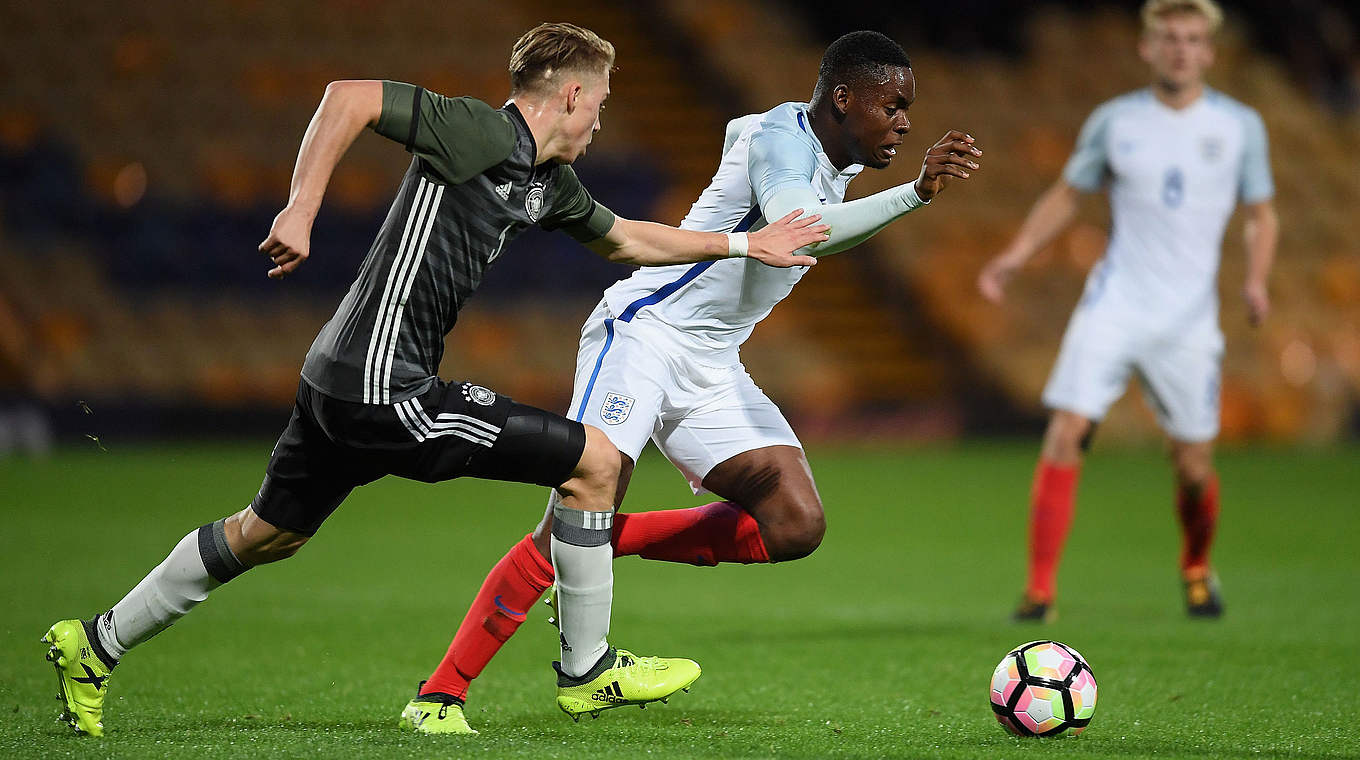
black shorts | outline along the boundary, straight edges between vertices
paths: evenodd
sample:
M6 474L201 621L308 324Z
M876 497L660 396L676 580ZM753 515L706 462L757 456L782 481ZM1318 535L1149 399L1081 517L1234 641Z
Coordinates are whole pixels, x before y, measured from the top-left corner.
M390 474L426 482L438 482L464 476L558 487L567 481L585 449L585 426L556 414L521 404L475 384L437 381L427 392L397 405L372 405L339 400L317 391L304 380L300 384L292 417L272 453L261 489L251 504L254 513L275 527L311 536L354 488Z

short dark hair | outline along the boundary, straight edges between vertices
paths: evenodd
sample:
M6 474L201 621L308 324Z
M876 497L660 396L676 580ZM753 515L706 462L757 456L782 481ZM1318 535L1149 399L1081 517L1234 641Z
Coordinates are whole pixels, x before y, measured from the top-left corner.
M883 34L873 31L856 31L841 36L827 48L820 63L818 89L844 84L853 86L871 78L882 81L887 79L887 67L911 68L909 56L899 44Z

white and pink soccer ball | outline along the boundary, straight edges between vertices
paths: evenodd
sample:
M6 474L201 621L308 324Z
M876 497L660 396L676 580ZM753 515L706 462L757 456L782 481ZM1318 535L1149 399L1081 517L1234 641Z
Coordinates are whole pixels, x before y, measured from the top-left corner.
M1097 695L1097 685L1089 665L1075 649L1055 641L1042 640L1025 643L1009 652L994 670L990 687L991 706L997 720L1010 732L1019 736L1056 736L1064 734L1076 735L1084 731L1093 716Z

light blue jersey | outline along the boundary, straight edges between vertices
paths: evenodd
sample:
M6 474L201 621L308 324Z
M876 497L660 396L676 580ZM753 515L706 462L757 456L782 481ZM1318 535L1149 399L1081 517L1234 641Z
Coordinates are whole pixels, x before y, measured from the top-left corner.
M1124 394L1132 374L1138 374L1145 395L1168 436L1180 442L1212 441L1218 434L1220 414L1219 395L1223 337L1218 324L1216 278L1224 229L1237 202L1258 203L1273 197L1265 130L1254 110L1209 89L1191 105L1178 111L1163 104L1147 89L1107 101L1090 115L1064 172L1064 181L1081 190L1109 189L1113 223L1106 255L1089 274L1083 299L1068 324L1057 362L1042 395L1046 406L1101 421L1111 404Z
M1099 106L1087 120L1062 177L1071 185L1086 192L1108 187L1113 221L1106 255L1089 275L1081 308L1097 310L1114 321L1153 331L1177 331L1200 325L1217 334L1217 296L1216 279L1225 227L1237 203L1255 203L1271 199L1274 191L1269 164L1266 131L1254 109L1209 88L1192 104L1178 111L1162 104L1148 88L1124 95Z
M750 259L731 259L690 265L643 268L605 290L604 300L616 320L644 319L674 327L676 340L683 346L701 354L716 366L736 363L738 349L758 324L806 273L806 267L772 268ZM849 182L864 168L857 164L838 171L828 159L808 120L806 103L785 103L763 114L740 117L729 124L720 165L713 178L680 225L682 229L718 232L747 231L765 226L762 206L780 190L809 186L823 204L843 201Z

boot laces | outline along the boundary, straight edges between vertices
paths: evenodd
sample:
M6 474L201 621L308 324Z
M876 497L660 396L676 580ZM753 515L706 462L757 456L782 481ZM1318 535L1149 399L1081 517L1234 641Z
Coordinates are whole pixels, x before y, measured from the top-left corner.
M640 658L626 650L618 650L618 658L616 667L654 671L666 670L669 666L658 657L650 656Z

